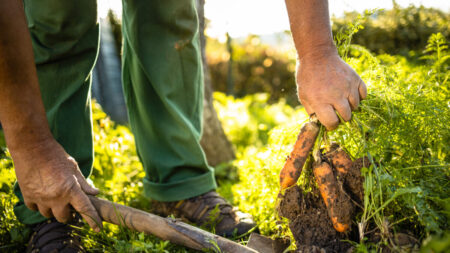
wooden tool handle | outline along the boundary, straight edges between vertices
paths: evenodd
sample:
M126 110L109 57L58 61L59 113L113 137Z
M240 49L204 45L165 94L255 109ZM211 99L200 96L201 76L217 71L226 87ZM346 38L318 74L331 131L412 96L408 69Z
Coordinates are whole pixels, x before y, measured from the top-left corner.
M257 253L257 251L249 248L227 239L200 229L177 220L169 218L165 218L149 213L130 207L118 204L102 199L93 196L89 196L91 201L104 221L131 229L136 231L154 235L162 239L197 250L210 249L217 249L217 246L223 252L232 252Z

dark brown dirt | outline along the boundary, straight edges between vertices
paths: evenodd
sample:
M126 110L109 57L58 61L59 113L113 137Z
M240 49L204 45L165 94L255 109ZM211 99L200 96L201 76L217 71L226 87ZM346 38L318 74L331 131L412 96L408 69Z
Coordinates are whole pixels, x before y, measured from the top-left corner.
M364 157L365 158L359 158L355 160L350 168L349 173L344 177L342 181L344 186L344 190L349 193L350 197L354 200L359 204L363 204L364 194L364 187L363 189L364 178L361 174L361 169L364 167L369 167L370 165L368 158Z
M289 227L296 241L299 252L344 252L352 246L349 243L340 241L347 238L345 234L341 234L335 230L328 216L327 209L320 196L317 190L305 194L297 185L286 190L285 195L281 196L281 200L278 209L279 215L290 219Z

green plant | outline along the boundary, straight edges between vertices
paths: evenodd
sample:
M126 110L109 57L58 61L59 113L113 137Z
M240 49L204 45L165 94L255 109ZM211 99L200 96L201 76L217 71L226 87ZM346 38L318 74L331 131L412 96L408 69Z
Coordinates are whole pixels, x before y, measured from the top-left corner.
M448 90L446 85L450 74L448 71L448 65L445 63L450 59L450 55L447 51L448 47L446 39L441 33L436 33L438 34L433 34L429 37L427 46L424 52L428 55L424 55L421 59L425 59L430 61L432 65L432 69L434 73L429 73L430 78L434 78L437 83L438 88L440 88L442 92L447 92L448 95Z
M407 61L404 57L383 55L375 56L360 46L350 45L348 49L348 63L358 71L369 86L369 96L361 105L361 110L355 113L352 122L344 124L334 132L328 133L328 141L336 141L349 150L353 157L368 156L372 163L371 167L362 171L365 177L365 211L355 219L359 223L361 240L357 247L368 251L381 247L394 247L392 237L397 232L406 231L415 235L420 240L432 234L441 234L448 229L448 197L450 193L449 181L450 175L449 166L450 132L447 126L449 120L448 95L441 89L446 87L446 83L436 84L436 71L430 72L434 63L427 65L418 65ZM286 223L277 223L275 205L279 188L278 175L295 139L302 121L288 120L280 123L269 132L267 144L260 146L247 146L238 155L235 165L238 169L239 183L232 187L235 203L243 210L251 213L256 219L263 234L282 237L289 235ZM240 133L238 124L225 125L231 139L235 138L233 133ZM304 172L299 183L308 188L308 169ZM300 108L293 115L300 115L306 120L307 115ZM380 235L381 241L375 242L371 241L375 234ZM220 117L227 115L220 111L225 108L218 107ZM445 70L449 66L443 61L441 68ZM238 128L230 131L229 127Z
M12 192L12 187L14 183L15 179L14 171L10 169L13 165L12 160L4 146L0 146L0 149L6 150L4 154L0 154L0 251L15 252L20 252L24 250L24 244L27 242L30 230L16 220L13 211L13 206L17 199ZM1 141L1 135L0 137L0 143Z
M366 69L377 74L362 73L363 79L369 80L371 91L367 100L362 105L362 111L356 114L353 123L333 133L332 138L343 144L357 157L364 155L368 156L374 166L365 171L365 209L360 221L361 237L365 234L361 231L371 231L366 226L371 219L383 239L382 243L388 245L388 239L396 229L414 231L420 239L432 233L442 233L448 225L445 209L439 203L445 200L450 192L448 186L449 169L448 156L450 134L446 125L449 119L449 110L446 104L449 96L445 93L446 79L439 79L440 71L429 72L429 69L446 68L445 62L440 62L441 66L430 65L426 67L422 66L384 66L378 61L372 61L372 67ZM426 51L436 55L439 48L444 49L445 39L436 44L436 38L442 36L432 35Z

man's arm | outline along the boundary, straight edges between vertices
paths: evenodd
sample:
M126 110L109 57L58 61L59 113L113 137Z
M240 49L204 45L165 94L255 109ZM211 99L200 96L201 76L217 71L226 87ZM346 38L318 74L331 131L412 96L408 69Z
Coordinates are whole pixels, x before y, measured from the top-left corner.
M298 53L299 63L297 71L298 96L309 115L316 114L320 122L329 130L335 129L339 124L339 119L336 113L337 111L344 121L349 121L351 118L351 111L357 109L360 100L365 98L367 93L365 84L352 68L345 63L338 55L337 50L333 42L328 11L328 0L286 0L286 4L290 21L291 30L296 48Z
M86 194L97 194L98 190L91 187L82 175L77 164L54 139L49 128L39 88L30 37L27 26L21 1L13 0L0 1L0 49L0 120L4 130L6 141L14 162L17 178L27 207L33 210L39 210L41 214L47 217L54 217L61 222L66 222L70 217L70 206L77 210L94 229L98 231L101 224L101 220Z

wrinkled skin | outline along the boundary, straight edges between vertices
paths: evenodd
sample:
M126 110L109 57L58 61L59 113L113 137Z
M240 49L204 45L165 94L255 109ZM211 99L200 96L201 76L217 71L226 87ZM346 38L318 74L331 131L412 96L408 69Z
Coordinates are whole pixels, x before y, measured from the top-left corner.
M50 140L25 152L16 152L14 156L15 158L16 175L27 207L32 210L38 211L44 216L48 218L54 217L60 222L64 223L70 220L71 216L71 207L78 211L82 216L94 230L99 231L101 224L101 220L86 194L95 195L100 192L88 184L86 180L83 176L75 160L65 152L63 148L56 142ZM22 156L27 156L26 160Z
M338 55L337 50L334 44L331 30L328 6L328 0L285 0L289 17L290 25L295 46L297 50L299 62L297 72L297 83L299 100L304 106L309 115L315 114L320 122L329 130L335 129L340 122L336 112L341 116L344 121L350 121L352 110L356 110L359 104L360 100L366 98L366 87L364 83L351 67L348 66Z
M365 84L354 70L340 58L337 54L332 53L321 55L315 54L303 57L298 65L297 73L298 95L299 99L304 106L309 115L315 114L321 123L329 130L333 130L339 125L340 121L336 113L337 112L344 121L351 121L352 111L357 109L361 100L366 98L367 93Z

